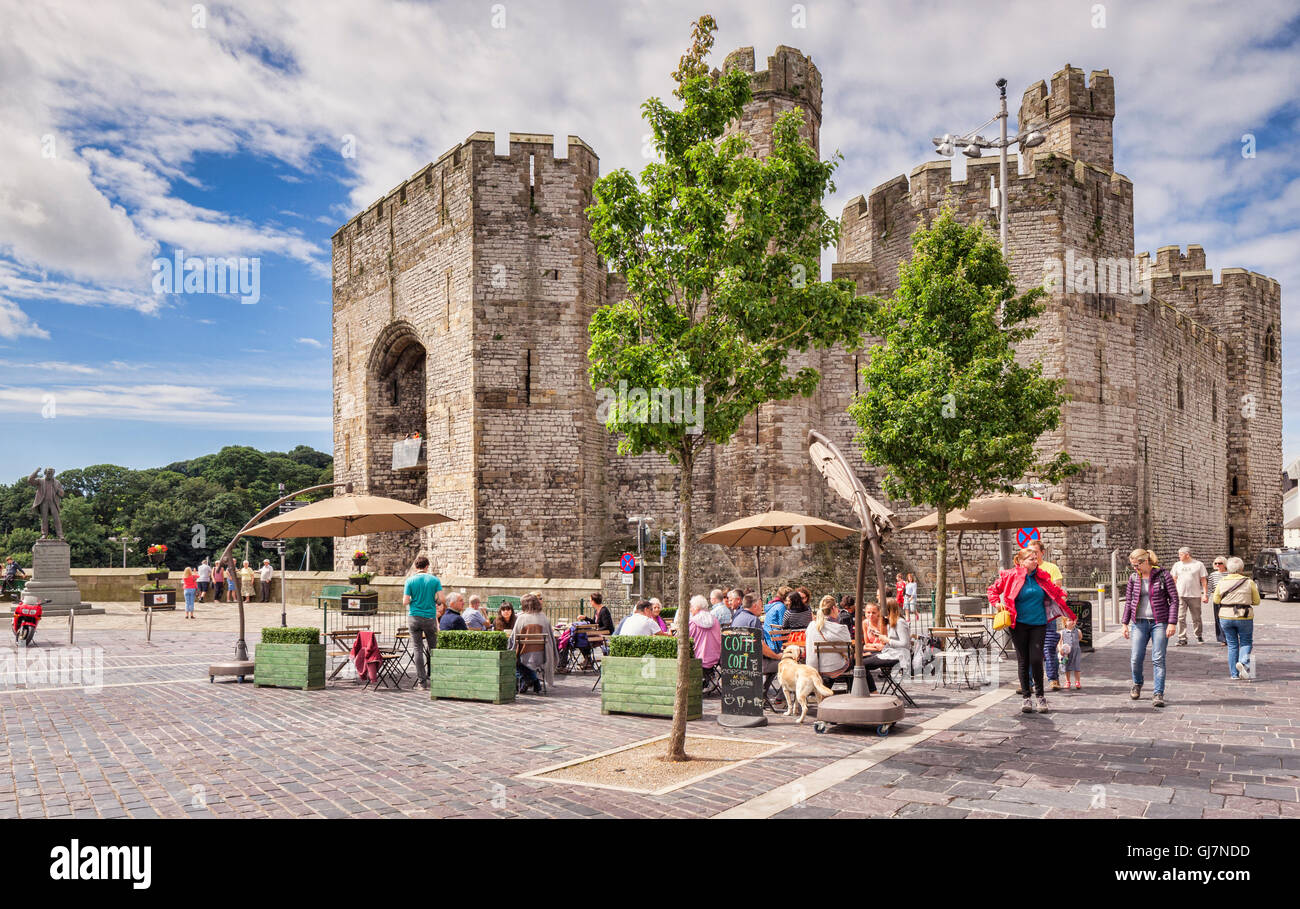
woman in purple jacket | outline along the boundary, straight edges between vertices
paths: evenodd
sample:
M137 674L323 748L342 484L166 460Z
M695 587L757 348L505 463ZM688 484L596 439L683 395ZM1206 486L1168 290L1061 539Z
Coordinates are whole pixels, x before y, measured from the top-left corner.
M1143 667L1148 640L1151 644L1154 684L1153 707L1164 707L1166 641L1175 634L1179 599L1175 580L1169 572L1159 566L1155 554L1148 550L1136 548L1130 555L1130 563L1134 570L1127 583L1125 608L1122 621L1124 637L1131 639L1131 666L1132 686L1130 697L1135 700L1140 698L1143 681Z

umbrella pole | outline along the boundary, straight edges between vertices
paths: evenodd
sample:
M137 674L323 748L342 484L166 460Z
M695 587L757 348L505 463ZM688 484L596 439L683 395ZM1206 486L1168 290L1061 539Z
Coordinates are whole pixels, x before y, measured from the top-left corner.
M763 595L760 552L762 547L755 547L755 557L758 595L760 603L763 602Z
M964 531L959 531L956 543L957 554L959 563L959 568L961 579L962 596L967 596L967 585L966 574L964 568L964 562L961 545Z
M863 601L867 555L869 543L868 533L864 527L861 535L855 592L854 615L854 627L855 635L853 680L851 690L852 695L856 697L865 697L869 694L866 684L866 673L863 661L863 644L865 640L863 629Z

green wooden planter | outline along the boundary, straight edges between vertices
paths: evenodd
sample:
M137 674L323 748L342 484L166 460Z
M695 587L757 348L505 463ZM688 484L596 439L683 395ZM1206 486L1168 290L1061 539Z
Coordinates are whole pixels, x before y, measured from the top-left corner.
M677 678L677 663L676 659L608 656L601 663L602 714L623 713L653 716L672 717L675 702ZM702 663L693 657L690 661L690 693L688 697L687 720L698 719L702 717Z
M325 688L326 664L324 644L298 644L258 643L255 647L254 683L256 687L279 687L315 690Z
M513 650L501 651L434 649L431 653L430 678L430 693L433 700L444 698L489 701L497 704L516 700L515 654Z

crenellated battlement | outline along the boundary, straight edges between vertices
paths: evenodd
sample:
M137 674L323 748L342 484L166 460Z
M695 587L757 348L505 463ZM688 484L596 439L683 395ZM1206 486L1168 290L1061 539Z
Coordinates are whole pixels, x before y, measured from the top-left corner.
M1252 289L1268 298L1275 298L1280 302L1281 288L1279 282L1274 278L1238 267L1225 267L1220 270L1220 279L1215 282L1213 271L1206 267L1206 255L1203 247L1197 244L1189 244L1185 255L1179 245L1169 245L1158 248L1155 260L1151 267L1151 277L1157 288L1196 288L1202 293L1211 288L1234 290ZM1137 257L1141 260L1150 260L1150 253L1144 252Z
M1060 152L1110 171L1114 168L1112 123L1115 113L1114 81L1108 70L1093 70L1086 82L1083 70L1067 65L1052 76L1050 93L1045 82L1041 80L1028 88L1023 95L1017 120L1020 131L1036 128L1043 132L1047 140L1041 149Z
M774 54L768 58L766 70L755 70L755 54L753 46L741 48L728 55L724 62L723 71L740 70L751 74L751 86L755 100L763 100L771 96L781 96L792 100L810 113L819 125L822 117L822 77L811 58L795 48L782 45L777 47Z
M446 185L446 173L460 169L475 154L502 161L512 160L527 168L531 155L534 168L539 157L549 168L576 169L589 187L597 179L599 158L590 145L576 135L568 135L566 145L567 157L555 156L555 138L553 134L509 133L508 153L502 157L495 154L496 134L490 131L477 131L394 187L341 226L332 236L335 243L350 229L355 233L359 233L379 223L390 205L406 205L422 194L442 193Z

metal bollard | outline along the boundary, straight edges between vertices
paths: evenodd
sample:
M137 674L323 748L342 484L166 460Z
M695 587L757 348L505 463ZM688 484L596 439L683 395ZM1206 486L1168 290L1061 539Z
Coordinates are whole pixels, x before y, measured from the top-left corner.
M145 623L146 627L146 642L151 642L152 618L153 611L151 607L146 609Z
M1099 618L1099 634L1104 634L1106 631L1106 603L1105 590L1104 586L1099 585L1097 589L1097 607L1096 611Z
M70 608L68 616L68 622L69 644L73 644L74 640L75 608Z

